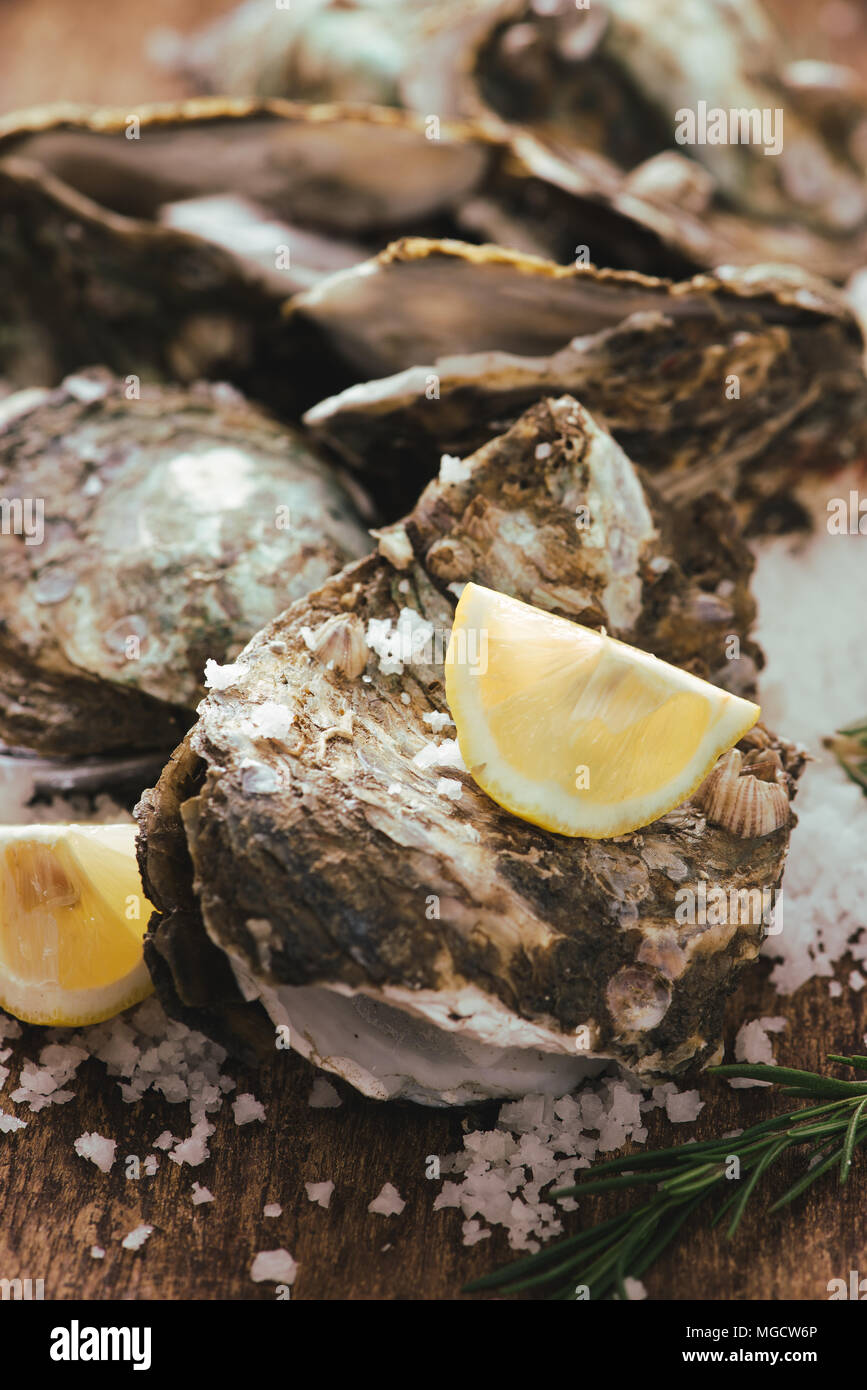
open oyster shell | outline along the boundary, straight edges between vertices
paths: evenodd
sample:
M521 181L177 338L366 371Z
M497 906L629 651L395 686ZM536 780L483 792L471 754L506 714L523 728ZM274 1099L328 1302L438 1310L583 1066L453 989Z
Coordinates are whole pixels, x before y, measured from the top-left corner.
M372 545L352 496L305 442L224 386L140 388L97 370L68 379L57 391L24 392L0 402L0 491L4 500L4 527L0 539L0 738L9 745L69 756L170 748L189 725L200 696L206 660L230 658L262 623Z
M809 265L818 273L842 280L866 259L867 227L863 125L867 104L863 82L843 68L814 72L809 62L796 63L757 0L731 5L709 0L598 0L583 8L568 0L356 0L348 20L340 0L302 0L284 13L265 1L247 4L180 48L179 65L206 88L241 95L289 95L313 100L356 99L403 106L428 114L481 118L500 131L535 174L626 219L697 265L780 260ZM764 137L677 144L678 112L712 110L767 113L786 128L767 158ZM592 226L579 239L590 243L593 262L609 265ZM538 250L489 230L490 239Z
M442 663L459 582L472 580L610 631L705 673L723 669L726 632L749 644L748 552L733 530L731 512L720 500L661 516L625 454L575 401L567 397L537 404L506 433L430 485L406 521L380 534L379 554L349 567L267 626L242 652L236 682L204 700L197 723L139 807L141 869L155 912L145 953L168 1008L232 1044L273 1049L275 1025L289 1025L293 1047L371 1096L441 1104L562 1087L612 1057L642 1074L677 1073L716 1055L724 1000L742 965L756 955L764 929L755 913L731 925L677 924L676 890L702 878L728 889L774 889L782 872L792 815L763 837L743 839L687 803L642 831L603 843L558 837L513 817L486 797L432 735L446 715ZM781 739L762 734L778 758L787 801L792 796L802 757ZM294 717L285 739L255 737L256 720L276 707ZM332 657L350 651L360 631L372 648L364 673L351 676ZM438 793L439 760L462 786L458 800ZM593 525L575 529L577 506L588 506Z
M863 341L853 313L839 292L816 277L789 267L726 268L676 283L592 267L562 267L497 248L412 239L391 246L373 262L327 279L289 305L290 320L311 335L310 354L335 359L326 375L350 372L357 383L309 410L305 421L381 494L398 486L405 501L434 473L441 453L464 454L544 394L574 393L617 438L634 460L652 470L665 497L696 497L713 488L740 499L745 514L761 527L786 504L800 476L811 469L834 470L862 454L867 443L867 385L862 366Z
M496 152L493 143L444 124L430 140L420 119L404 112L221 100L144 107L138 111L47 108L0 119L0 287L8 315L0 351L0 372L21 385L48 384L97 358L116 370L186 381L205 376L229 377L260 398L278 400L289 410L295 393L309 403L321 394L321 382L310 381L306 363L292 355L278 316L281 301L335 269L359 261L405 231L450 228L449 211L481 183Z

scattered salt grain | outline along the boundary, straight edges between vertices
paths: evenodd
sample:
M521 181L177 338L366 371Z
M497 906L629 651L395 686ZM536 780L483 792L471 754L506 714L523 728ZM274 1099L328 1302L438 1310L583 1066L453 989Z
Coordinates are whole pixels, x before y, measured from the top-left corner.
M335 1088L324 1077L317 1077L314 1081L308 1103L311 1108L337 1108L342 1104L342 1100Z
M462 1224L463 1245L472 1246L484 1239L489 1238L492 1234L491 1230L483 1227L477 1220L467 1220Z
M842 983L833 978L829 983L828 989L830 997L835 998L841 996L843 991Z
M640 1280L630 1277L624 1278L624 1285L628 1300L633 1301L642 1300L647 1298L647 1291L645 1286Z
M465 482L471 477L472 469L469 463L465 462L460 457L444 454L440 458L439 483L446 485Z
M240 1126L255 1121L265 1122L265 1106L249 1093L243 1093L236 1098L233 1103L233 1112L235 1124Z
M321 1183L311 1182L305 1183L306 1192L309 1200L327 1209L329 1205L334 1189L334 1185L333 1181L319 1182Z
M369 1213L380 1214L385 1216L400 1215L403 1211L406 1204L405 1200L401 1198L397 1189L391 1183L386 1183L377 1197L370 1202L367 1209Z
M80 1156L91 1161L104 1173L109 1172L115 1160L117 1144L115 1140L106 1138L95 1132L83 1134L74 1141L75 1152Z
M421 663L429 664L433 661L432 641L434 634L434 625L409 606L400 610L396 623L391 619L369 619L366 632L366 643L380 659L379 668L383 674L401 674L405 664Z
M197 1205L214 1201L215 1199L212 1193L206 1187L200 1186L199 1182L194 1182L192 1186L192 1201L193 1205Z
M275 701L268 700L250 709L240 724L241 731L254 739L273 739L281 741L286 739L295 721L295 713L286 706Z
M272 1203L264 1205L263 1214L266 1218L279 1218L282 1214L282 1206L278 1203Z
M434 734L439 733L446 725L453 725L454 722L448 714L440 711L430 711L422 716L423 722L429 725Z
M439 778L436 784L435 791L436 795L452 800L458 800L461 796L463 788L461 782L456 779L444 778Z
M860 971L856 969L850 972L848 979L849 986L853 991L858 992L862 989L867 981Z
M282 1248L274 1250L258 1252L253 1261L250 1272L251 1279L256 1282L272 1281L289 1285L294 1283L299 1266L289 1252Z
M249 668L243 663L229 663L222 666L212 659L208 659L205 666L204 679L205 688L221 691L231 688L236 685L247 675Z
M438 745L431 743L426 744L412 759L413 765L422 770L434 767L452 767L462 770L466 770L457 739L445 739Z
M93 1245L90 1249L90 1254L93 1259L103 1259L105 1256L105 1249L97 1245Z
M736 1060L753 1064L766 1064L775 1062L773 1048L769 1034L773 1032L779 1032L786 1027L786 1020L781 1017L765 1017L745 1022L738 1031L735 1041L735 1054ZM733 1078L728 1082L733 1089L743 1089L768 1086L772 1083L746 1078Z
M668 1095L665 1106L668 1119L673 1123L684 1123L694 1121L704 1107L705 1102L701 1101L698 1090L692 1090Z
M142 1224L137 1227L126 1236L121 1243L122 1248L129 1250L136 1250L142 1247L149 1237L153 1230L153 1226L146 1224Z
M214 1131L215 1127L203 1120L195 1124L190 1136L176 1145L169 1153L169 1159L180 1165L186 1163L192 1166L200 1166L211 1155L206 1140Z
M534 452L535 459L541 461L549 457L552 451L552 445L548 442L542 442L537 445Z
M174 1144L178 1142L177 1138L168 1130L164 1130L153 1143L152 1147L163 1150L167 1150Z
M0 1110L0 1133L4 1134L19 1131L27 1126L27 1122Z

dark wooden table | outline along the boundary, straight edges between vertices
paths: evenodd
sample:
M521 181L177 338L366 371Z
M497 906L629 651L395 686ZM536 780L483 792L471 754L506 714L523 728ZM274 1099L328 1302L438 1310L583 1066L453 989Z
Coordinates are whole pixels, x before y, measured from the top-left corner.
M281 1053L257 1075L234 1067L239 1092L249 1090L266 1104L267 1122L235 1127L230 1104L219 1113L209 1159L201 1167L178 1166L161 1153L158 1173L128 1180L123 1159L135 1153L142 1161L159 1132L188 1133L187 1111L150 1094L128 1106L100 1063L89 1060L78 1072L75 1101L33 1115L4 1101L18 1080L15 1070L0 1093L0 1107L28 1119L28 1129L0 1138L0 1277L44 1278L46 1299L273 1299L274 1284L253 1284L248 1273L256 1251L285 1247L300 1262L293 1299L452 1299L464 1283L510 1257L503 1232L470 1248L462 1246L460 1211L432 1209L439 1184L425 1178L426 1156L460 1149L462 1112L368 1102L337 1081L343 1104L335 1109L311 1109L308 1100L316 1071L293 1054ZM827 1179L787 1214L763 1220L756 1203L732 1245L700 1217L645 1280L651 1299L826 1299L828 1280L857 1268L867 1275L867 1156L858 1158L846 1189ZM813 981L787 1002L779 999L760 965L731 1004L731 1035L742 1019L778 1012L790 1021L775 1046L779 1061L817 1068L827 1052L861 1050L867 1017L867 992L829 999L826 982ZM695 1126L672 1126L654 1112L650 1144L715 1135L749 1124L778 1105L767 1090L732 1090L724 1083L704 1081L700 1088L708 1103ZM117 1160L108 1176L74 1154L73 1141L86 1130L118 1139ZM366 1210L385 1182L393 1182L408 1205L400 1216L382 1217ZM598 1197L565 1218L567 1230L616 1210L611 1198ZM303 1184L333 1179L336 1189L327 1211L309 1202ZM155 1229L138 1253L121 1249L121 1238L143 1221ZM210 1189L216 1201L193 1207L190 1194L194 1180ZM766 1189L775 1193L799 1171L795 1161ZM30 1029L20 1044L35 1059L40 1030ZM283 1205L280 1219L265 1218L261 1209L270 1201ZM477 1111L474 1123L494 1123L495 1105ZM91 1243L106 1248L103 1261L90 1257Z

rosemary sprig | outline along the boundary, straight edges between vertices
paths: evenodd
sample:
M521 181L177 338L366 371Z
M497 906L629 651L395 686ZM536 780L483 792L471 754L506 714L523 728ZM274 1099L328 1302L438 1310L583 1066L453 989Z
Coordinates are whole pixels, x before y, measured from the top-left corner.
M823 740L825 746L829 748L848 777L859 786L867 795L867 719L851 727L838 730L834 737Z
M782 1086L782 1094L820 1103L787 1111L750 1126L737 1137L679 1144L665 1149L622 1156L595 1165L577 1185L551 1193L554 1198L647 1186L655 1189L647 1199L623 1213L550 1245L468 1284L463 1292L499 1291L506 1294L546 1288L551 1299L575 1299L580 1286L593 1298L626 1297L625 1277L640 1277L655 1261L693 1212L711 1196L726 1192L710 1223L715 1226L727 1215L726 1237L735 1235L748 1204L764 1178L788 1149L804 1145L809 1162L805 1171L767 1210L771 1214L790 1204L831 1169L837 1166L841 1185L847 1181L855 1150L867 1140L867 1081L849 1081L791 1068L764 1064L734 1064L709 1068L710 1074L770 1082ZM867 1074L867 1057L831 1054L827 1060ZM740 1179L729 1193L727 1171L733 1154L740 1163Z

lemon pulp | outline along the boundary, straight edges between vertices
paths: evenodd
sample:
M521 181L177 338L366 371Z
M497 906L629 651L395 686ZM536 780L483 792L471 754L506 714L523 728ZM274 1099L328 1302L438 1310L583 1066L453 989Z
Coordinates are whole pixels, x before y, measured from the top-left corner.
M135 825L51 825L0 826L0 1006L25 1021L71 1027L101 1021L145 997L153 988L142 955L142 941L150 910L142 888L135 857Z
M624 643L481 586L468 583L459 601L446 660L446 692L464 762L477 783L499 804L525 820L567 835L600 838L621 834L647 824L686 799L717 761L757 720L759 707Z

